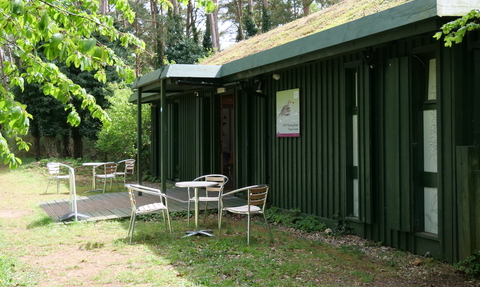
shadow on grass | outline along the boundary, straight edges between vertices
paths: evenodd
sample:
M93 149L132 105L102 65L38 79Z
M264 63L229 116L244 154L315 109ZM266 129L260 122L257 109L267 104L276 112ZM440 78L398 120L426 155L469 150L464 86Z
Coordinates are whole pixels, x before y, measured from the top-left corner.
M55 222L47 215L45 213L42 217L36 220L35 220L27 225L27 229L31 229L39 227L43 227L53 223Z
M281 232L274 232L275 243L270 243L266 227L261 217L252 221L251 245L247 245L247 222L246 217L234 218L228 222L225 217L221 235L218 234L217 214L210 212L206 222L200 221L200 229L212 229L214 237L196 236L182 238L187 230L193 230L193 224L189 227L185 216L178 216L172 222L174 230L172 234L166 232L161 216L156 219L151 216L142 218L137 221L133 238L133 245L146 245L156 254L168 260L175 269L177 276L187 279L196 286L298 286L298 277L302 270L312 270L312 275L315 268L313 262L322 256L312 256L312 250L323 247L320 242L303 241L298 244ZM316 286L315 279L304 275L301 286ZM116 241L128 243L128 238L125 237ZM124 220L123 224L127 230L129 220ZM298 255L292 257L293 252Z

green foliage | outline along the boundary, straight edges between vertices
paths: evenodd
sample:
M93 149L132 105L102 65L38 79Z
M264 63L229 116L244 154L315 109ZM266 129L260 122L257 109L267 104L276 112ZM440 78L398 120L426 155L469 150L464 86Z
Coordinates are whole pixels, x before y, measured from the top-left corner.
M445 24L441 27L441 31L437 32L433 37L439 41L444 35L444 42L445 47L451 47L453 43L458 44L462 42L464 37L466 33L471 31L480 29L480 10L473 10L466 15L458 19L449 22Z
M480 251L474 251L473 253L464 260L457 263L455 265L456 268L472 278L472 279L476 279L480 278Z
M301 219L301 217L300 210L296 209L295 209L289 211L281 210L277 207L273 206L265 210L265 214L268 220L286 226L290 227L294 227L295 222Z
M108 85L108 93L112 95L106 97L111 106L107 110L111 120L110 125L102 127L98 135L98 139L95 146L101 151L106 153L110 159L131 158L136 158L137 148L137 106L128 102L129 98L133 91L124 84L113 83ZM151 127L149 105L142 105L142 141L144 149L148 149L150 142L149 136Z
M198 62L201 58L205 57L208 53L202 46L197 43L190 38L186 37L182 37L182 38L175 42L174 42L167 46L165 53L166 57L171 61L173 61L178 64L193 64Z
M244 15L244 19L245 35L245 39L252 37L258 33L258 29L253 19L253 12L249 10L247 10Z
M327 227L325 223L320 222L316 216L312 215L307 215L309 216L304 217L296 222L295 225L296 228L310 233L325 230Z
M302 216L300 209L294 209L287 211L281 210L277 207L273 206L265 210L265 215L268 220L285 226L294 228L302 230L310 233L313 232L321 231L327 228L326 224L320 222L316 216L312 215Z
M134 71L104 43L100 43L94 35L99 35L110 41L117 41L125 47L133 46L139 54L144 48L144 43L131 34L121 32L114 27L114 18L108 15L97 14L99 2L91 0L78 2L68 1L55 1L51 2L18 0L14 1L0 0L0 25L2 29L0 36L0 47L16 58L2 63L1 77L5 79L0 87L0 125L4 128L0 133L0 157L13 168L20 162L11 151L4 137L14 138L19 148L28 149L28 146L20 136L28 133L30 115L24 106L17 101L9 88L17 86L23 91L25 83L38 83L44 95L50 95L64 103L67 111L67 122L76 127L81 120L76 107L72 103L73 98L80 99L82 107L90 112L92 116L103 121L108 119L107 114L96 102L92 95L61 72L55 61L65 62L67 66L74 66L84 71L95 71L94 78L99 81L106 82L106 66L114 66L119 76L130 82L134 79ZM113 8L132 24L135 15L131 10L127 0L116 0L111 2ZM44 53L46 60L39 56L40 52ZM19 69L20 65L24 70Z
M210 17L206 17L206 26L202 44L203 48L207 51L209 51L213 49L213 45L211 36L211 26Z
M336 220L336 223L332 231L332 235L337 236L343 236L351 234L355 233L354 232L352 225L351 227L350 221L347 217L343 217L337 212L333 217L334 220Z
M271 13L269 10L264 7L262 7L262 22L261 29L262 33L268 32L268 31L272 29L272 26Z

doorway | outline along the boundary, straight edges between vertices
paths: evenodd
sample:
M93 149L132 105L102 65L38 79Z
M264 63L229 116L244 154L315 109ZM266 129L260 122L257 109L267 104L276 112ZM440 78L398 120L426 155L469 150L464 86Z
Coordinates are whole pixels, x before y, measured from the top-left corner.
M221 146L222 174L228 176L229 180L226 186L225 185L225 190L232 190L234 186L234 125L235 116L234 113L234 97L232 93L227 95L222 95L221 98Z

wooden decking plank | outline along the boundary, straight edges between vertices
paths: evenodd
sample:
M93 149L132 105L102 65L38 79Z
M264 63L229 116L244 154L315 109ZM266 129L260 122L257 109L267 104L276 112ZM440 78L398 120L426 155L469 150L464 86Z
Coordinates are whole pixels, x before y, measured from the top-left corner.
M89 199L82 199L81 201L77 201L77 208L79 212L93 212L99 210L96 207L95 201L93 199L87 198Z
M58 218L58 216L51 205L47 203L44 203L39 206L47 213L47 215L51 218Z
M67 213L71 211L70 208L69 204L63 200L57 200L49 204L57 216L58 217L60 217Z
M131 209L128 192L108 192L104 194L98 194L87 196L83 196L77 197L77 212L90 216L89 221L101 220L130 217ZM66 213L70 212L70 208L68 199L56 199L58 200L45 201L39 202L40 206L53 220L57 220ZM187 199L186 193L186 189L174 189L168 191L168 203L170 212L182 211L186 211L188 201L182 199ZM160 201L157 195L144 194L141 196L136 196L137 205L142 205ZM245 205L246 201L242 199L234 197L229 197L224 200L224 206ZM216 202L212 202L207 206L211 209L215 209L219 207ZM199 206L200 210L205 209L205 203L200 201ZM192 203L192 209L195 207Z
M121 218L126 217L130 217L130 212L125 212L122 208L117 208L110 210L110 211L118 217ZM130 209L128 210L130 211Z

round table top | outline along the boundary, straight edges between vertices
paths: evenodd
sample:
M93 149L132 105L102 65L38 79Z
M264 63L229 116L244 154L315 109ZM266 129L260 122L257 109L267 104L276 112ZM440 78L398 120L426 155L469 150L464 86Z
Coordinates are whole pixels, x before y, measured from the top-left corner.
M178 187L208 187L218 185L218 183L217 182L199 181L185 181L183 182L177 182L175 185Z

